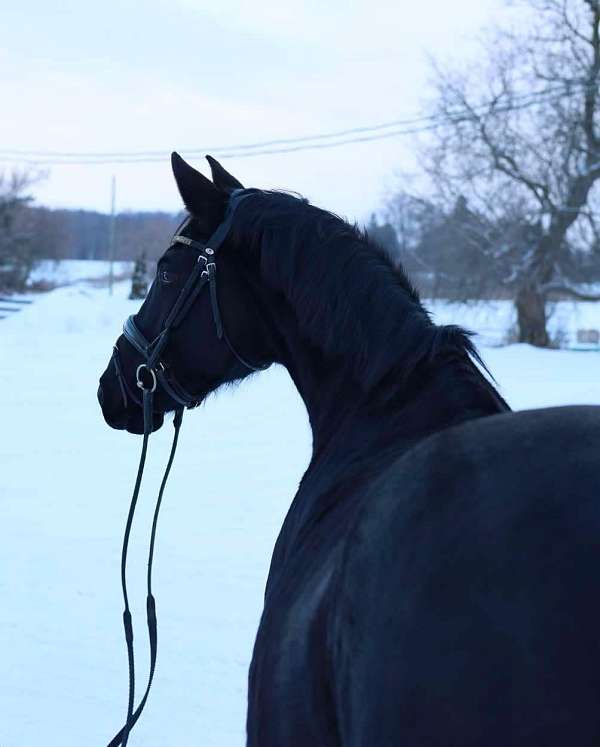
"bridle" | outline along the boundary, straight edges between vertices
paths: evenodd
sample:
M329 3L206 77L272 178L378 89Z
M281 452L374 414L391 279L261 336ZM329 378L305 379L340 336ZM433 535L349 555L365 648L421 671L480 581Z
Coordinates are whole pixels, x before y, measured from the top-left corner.
M178 327L188 314L204 287L209 286L211 309L217 338L225 342L236 359L246 368L252 371L262 370L265 366L252 363L240 354L230 340L224 328L219 307L216 282L217 258L216 252L228 235L237 206L255 191L238 189L230 197L225 218L205 244L190 238L181 233L191 221L189 217L179 226L170 244L180 243L199 251L196 263L165 321L162 330L151 342L146 339L136 324L134 315L128 317L123 327L123 337L145 360L136 369L136 385L141 391L154 393L159 385L179 407L193 408L198 404L198 398L189 392L180 383L163 359L162 354L168 344L171 333ZM131 390L123 374L117 345L113 349L113 360L125 405L130 398L139 406L143 406L139 396Z
M112 360L125 407L130 401L142 408L144 424L142 450L125 529L121 559L121 581L124 603L123 621L127 648L129 675L129 690L126 723L110 742L108 747L126 747L130 732L140 716L146 703L152 683L156 665L157 643L156 605L152 590L152 570L157 524L164 491L176 451L184 408L193 408L199 404L198 397L187 391L161 356L169 342L170 336L188 314L204 287L208 285L213 319L217 338L224 341L238 362L251 371L263 370L268 365L254 364L241 355L231 342L224 329L219 307L216 284L217 252L227 237L232 226L235 211L239 204L257 190L238 189L231 193L224 219L205 244L181 234L191 219L184 220L172 238L171 245L181 243L199 251L197 260L165 321L161 331L154 340L148 341L136 324L134 316L128 317L123 328L123 337L145 360L136 368L136 392L124 376L117 345L113 349ZM133 629L126 582L126 568L129 539L145 464L149 437L153 429L153 414L154 394L159 386L176 404L173 423L175 431L169 457L161 483L155 508L149 545L147 583L147 619L150 647L150 667L146 689L135 711L135 674L133 640Z

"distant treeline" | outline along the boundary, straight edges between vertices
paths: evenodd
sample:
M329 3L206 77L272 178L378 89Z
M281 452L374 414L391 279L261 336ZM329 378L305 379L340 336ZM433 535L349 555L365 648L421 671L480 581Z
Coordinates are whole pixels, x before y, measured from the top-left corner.
M368 234L383 247L395 262L402 264L424 295L466 299L486 297L501 297L510 295L503 282L514 259L513 243L522 253L522 247L538 240L534 226L490 226L469 208L465 199L461 197L452 210L445 212L432 204L403 195L392 198L388 207L388 220L379 223L373 216L367 228ZM108 259L110 215L93 211L29 207L40 243L38 256L75 259ZM148 260L155 260L163 253L182 215L163 212L127 212L116 215L114 248L116 260L135 260L145 253ZM565 275L578 282L600 281L600 252L575 252L564 256L562 269ZM499 252L488 250L500 234L510 238Z
M511 298L511 280L518 275L523 257L537 245L544 230L541 225L504 216L494 221L472 208L461 195L450 209L423 198L400 192L389 198L383 222L373 216L367 228L368 234L383 247L395 263L402 264L423 296L457 299ZM49 208L35 205L25 191L29 186L26 176L18 175L0 181L0 290L18 290L24 288L31 271L40 259L77 259L106 260L109 254L110 216L96 211ZM138 260L144 255L150 264L163 253L182 215L163 212L126 212L116 215L114 237L114 260ZM557 255L555 262L558 273L570 282L586 284L600 282L600 237L590 241L584 252L575 246Z
M93 211L66 209L51 209L44 207L28 207L39 245L36 253L41 257L48 258L81 259L107 259L109 249L110 215ZM170 237L182 216L176 214L161 212L126 212L117 214L115 221L114 250L114 258L118 260L134 260L144 253L148 259L155 259L163 253Z

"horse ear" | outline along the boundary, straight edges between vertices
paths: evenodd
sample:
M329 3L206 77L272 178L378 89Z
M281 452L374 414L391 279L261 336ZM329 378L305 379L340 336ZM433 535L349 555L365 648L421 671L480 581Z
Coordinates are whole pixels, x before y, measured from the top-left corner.
M178 154L178 153L172 152L171 161L173 172L177 186L185 206L193 216L209 223L214 222L214 216L219 220L224 204L223 196L211 181L191 166Z
M212 174L212 179L215 186L222 191L229 193L236 189L243 189L243 185L233 176L224 169L218 161L208 154L206 158L210 166Z

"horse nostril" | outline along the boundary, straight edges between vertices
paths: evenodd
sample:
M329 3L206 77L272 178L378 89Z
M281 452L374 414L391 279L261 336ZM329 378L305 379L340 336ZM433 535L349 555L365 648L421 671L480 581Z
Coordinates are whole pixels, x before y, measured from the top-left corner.
M98 401L101 407L103 406L104 395L103 393L102 384L99 384L97 395Z

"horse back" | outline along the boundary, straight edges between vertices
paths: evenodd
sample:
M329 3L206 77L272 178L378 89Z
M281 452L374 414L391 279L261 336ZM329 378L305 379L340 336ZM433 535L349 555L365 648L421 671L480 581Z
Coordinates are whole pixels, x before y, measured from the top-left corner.
M367 486L361 512L346 540L331 615L332 662L335 708L342 745L481 745L600 745L600 440L600 407L569 407L498 415L466 423L430 437L399 459Z

